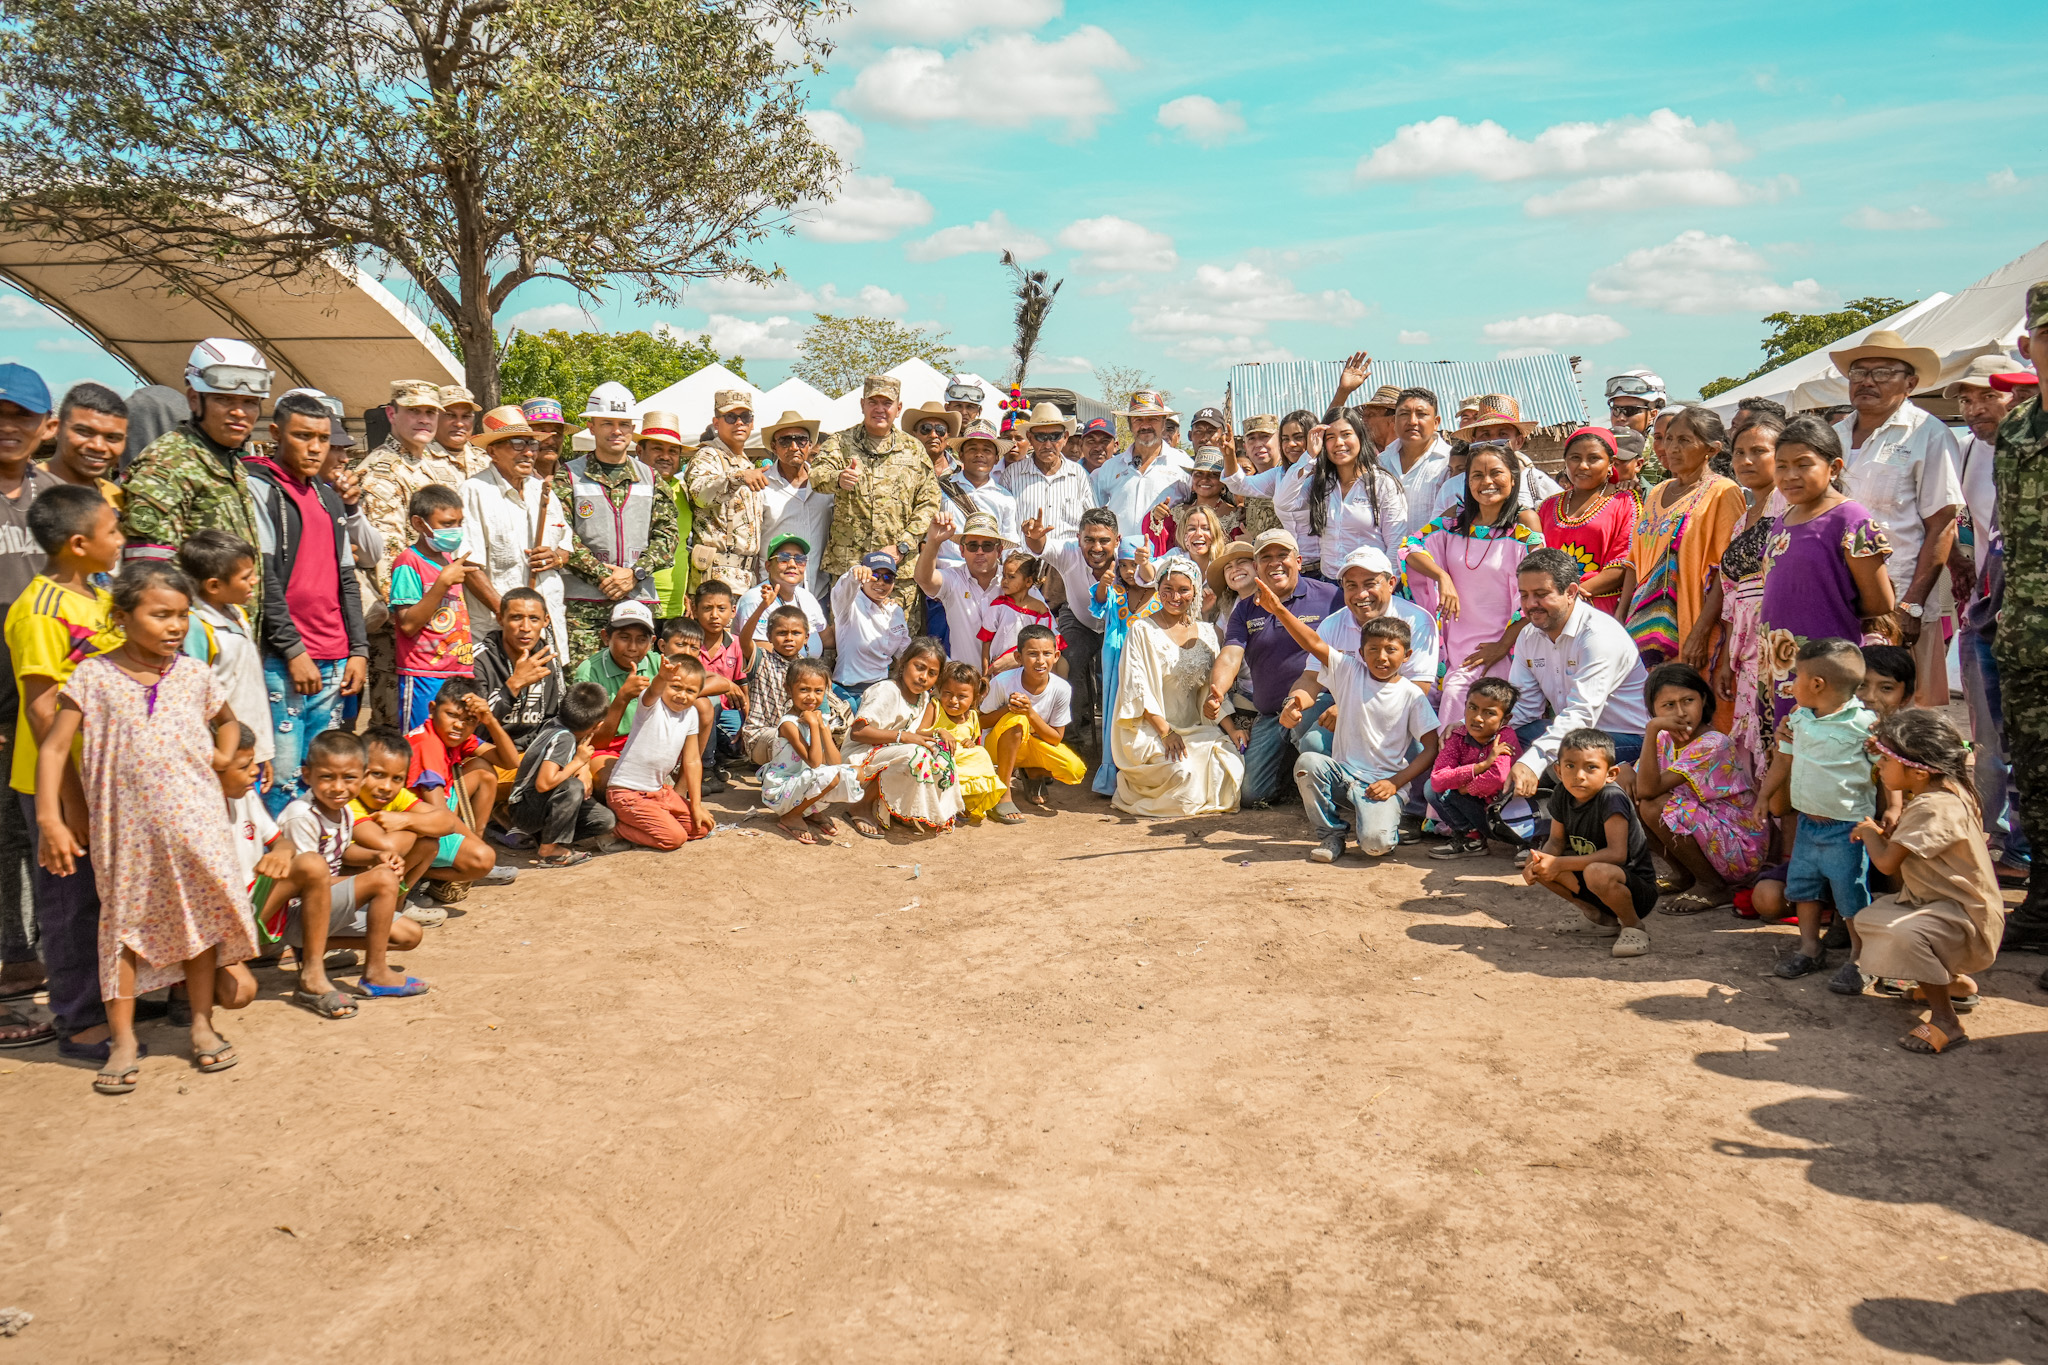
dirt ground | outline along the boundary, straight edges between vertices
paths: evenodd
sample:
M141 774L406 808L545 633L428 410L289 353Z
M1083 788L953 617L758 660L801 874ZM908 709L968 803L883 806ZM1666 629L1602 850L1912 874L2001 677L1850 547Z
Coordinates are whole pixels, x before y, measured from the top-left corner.
M103 1099L50 1049L0 1055L0 1303L35 1313L0 1362L345 1361L2048 1361L2047 998L2032 983L2048 959L2014 958L1988 974L1971 1047L1935 1060L1898 1051L1906 1009L1768 975L1788 933L1724 916L1653 920L1654 954L1625 962L1548 932L1567 909L1516 881L1506 860L1437 865L1412 848L1377 864L1309 865L1299 811L1140 824L1070 791L1058 816L929 839L802 849L769 834L724 833L672 855L631 852L480 893L408 959L435 991L329 1023L286 1005L276 971L255 1007L225 1022L245 1061L223 1076L200 1076L161 1023L137 1094Z

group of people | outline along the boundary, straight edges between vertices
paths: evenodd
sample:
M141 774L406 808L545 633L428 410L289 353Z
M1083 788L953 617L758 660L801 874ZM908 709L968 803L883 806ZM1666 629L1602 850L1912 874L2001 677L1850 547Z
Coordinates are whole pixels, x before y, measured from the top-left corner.
M1999 524L2037 526L2048 507L2048 434L2033 373L2002 356L1979 361L1947 389L1965 423L1961 437L1910 399L1934 383L1940 359L1883 331L1835 354L1853 404L1838 418L1745 402L1731 424L1703 406L1673 404L1649 370L1605 386L1610 423L1572 430L1563 445L1562 484L1529 455L1532 423L1511 394L1473 395L1446 418L1438 394L1384 385L1360 402L1371 359L1353 356L1323 411L1231 419L1204 407L1187 424L1156 392L1077 423L1048 402L998 423L974 384L907 410L895 380L867 379L860 423L822 436L817 422L788 411L770 421L745 391L720 391L702 432L601 383L578 414L545 397L486 410L461 386L399 380L374 425L389 434L364 447L338 403L306 389L272 396L272 370L247 342L210 338L195 348L185 375L183 421L154 389L126 399L95 383L53 401L34 371L0 365L0 586L14 803L0 804L0 1002L48 991L49 1019L0 1003L0 1047L53 1045L99 1064L95 1088L131 1092L139 1079L138 1015L190 1027L195 1065L233 1066L235 1049L213 1026L257 995L250 967L291 951L294 1002L327 1020L430 988L388 961L421 942L469 888L631 847L673 851L715 827L707 796L757 782L760 803L791 842L1016 824L1053 810L1053 786L1083 787L1136 817L1192 818L1299 800L1314 838L1309 858L1368 860L1438 835L1433 859L1513 855L1523 874L1576 909L1561 931L1610 939L1617 956L1649 952L1651 911L1797 919L1800 938L1778 971L1824 971L1838 945L1851 951L1829 987L1924 1004L1930 1016L1902 1041L1938 1053L1968 1040L1957 1016L2001 945L2048 949L2048 878L2032 870L2030 838L2048 837L2048 792L2030 792L2047 731L2048 550ZM1971 740L1941 710L1949 623L1959 634ZM2029 290L2025 355L2048 348L2048 282ZM2029 885L2008 919L2000 879Z

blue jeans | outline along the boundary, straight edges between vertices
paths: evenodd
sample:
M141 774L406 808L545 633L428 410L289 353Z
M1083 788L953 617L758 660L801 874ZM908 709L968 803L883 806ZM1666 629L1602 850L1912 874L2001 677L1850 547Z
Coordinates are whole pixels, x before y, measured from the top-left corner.
M1642 735L1604 732L1615 744L1617 763L1625 762L1634 763L1640 759L1642 748ZM1515 733L1525 747L1548 732L1553 721L1540 719L1515 727Z
M1436 791L1433 786L1430 790L1430 801L1439 822L1454 834L1487 833L1490 825L1487 803L1463 791Z
M287 660L267 653L262 661L271 714L269 720L275 734L274 783L262 796L266 807L274 817L294 798L305 793L298 776L311 738L337 724L339 688L347 660L315 661L321 680L320 690L309 696L300 694L292 687Z
M34 857L39 838L34 795L13 792L28 832L40 952L48 979L48 1006L59 1034L67 1038L107 1022L99 979L99 928L102 909L90 856L76 858L72 875L63 878L47 872Z
M1289 775L1296 751L1293 733L1280 725L1277 713L1259 712L1255 718L1245 753L1245 773L1241 788L1242 802L1249 804L1269 804L1279 796Z
M1815 817L1798 813L1796 840L1785 883L1785 899L1793 904L1831 899L1837 914L1850 918L1871 903L1867 883L1868 858L1864 846L1850 839L1854 822Z
M2019 819L2016 788L2011 779L2003 735L2002 700L1998 667L1991 642L1978 632L1966 630L1959 635L1958 650L1974 745L1974 780L1986 832L2003 835L2004 859L2018 866L2030 863L2030 848Z
M1348 819L1361 852L1373 857L1390 853L1398 846L1402 804L1399 794L1384 800L1371 800L1364 793L1375 779L1366 773L1323 754L1303 753L1296 758L1292 772L1310 819L1324 835L1343 833Z
M736 707L722 705L717 714L715 739L710 754L712 761L719 764L734 762L744 758L744 751L738 738L744 716Z

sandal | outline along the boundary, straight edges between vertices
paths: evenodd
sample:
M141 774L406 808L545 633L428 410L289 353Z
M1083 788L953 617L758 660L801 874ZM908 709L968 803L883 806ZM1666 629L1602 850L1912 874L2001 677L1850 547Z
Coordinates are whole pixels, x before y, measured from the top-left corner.
M1981 1002L1981 995L1976 992L1965 995L1951 995L1949 1003L1957 1013L1965 1013L1975 1009ZM1917 984L1902 994L1902 998L1914 1003L1921 1004L1926 1003L1926 997Z
M197 1069L204 1073L213 1073L230 1069L239 1063L239 1057L235 1055L232 1043L223 1036L217 1035L218 1045L208 1050L195 1052L194 1061Z
M778 820L777 827L793 841L804 845L815 846L819 843L816 834L805 824L801 822L794 828Z
M10 1036L0 1037L0 1049L15 1049L41 1045L57 1037L54 1023L47 1021L37 1022L9 1008L0 1007L0 1029L8 1030Z
M127 1095L135 1090L139 1081L139 1064L130 1064L119 1072L104 1069L96 1075L92 1083L93 1090L97 1093L108 1095Z
M1006 797L989 813L989 817L1004 825L1015 825L1023 823L1025 818L1017 809L1013 801Z
M430 988L428 984L415 977L408 976L402 984L394 986L383 986L359 978L354 993L365 998L406 998L426 993Z
M1951 1036L1930 1022L1923 1022L1897 1041L1902 1050L1923 1055L1937 1055L1947 1050L1965 1045L1971 1041L1969 1035L1960 1033Z
M1673 896L1665 903L1658 906L1660 912L1675 916L1689 916L1720 908L1732 904L1725 896L1718 897L1703 891L1688 889Z
M874 840L885 840L886 836L874 823L865 817L856 815L849 818L854 831L863 838Z
M0 1004L31 998L45 989L47 985L46 977L39 973L32 979L26 976L18 977L11 982L0 984Z
M590 860L593 855L587 851L570 848L544 858L535 858L533 866L544 868L565 868L577 866Z
M1690 890L1696 883L1696 878L1688 874L1683 874L1676 876L1658 876L1656 884L1659 895L1670 895Z
M829 840L837 837L840 832L837 822L829 816L807 815L804 820Z
M359 1008L338 990L331 989L325 992L318 993L302 989L294 989L291 998L291 1003L311 1011L323 1018L336 1020L354 1017Z

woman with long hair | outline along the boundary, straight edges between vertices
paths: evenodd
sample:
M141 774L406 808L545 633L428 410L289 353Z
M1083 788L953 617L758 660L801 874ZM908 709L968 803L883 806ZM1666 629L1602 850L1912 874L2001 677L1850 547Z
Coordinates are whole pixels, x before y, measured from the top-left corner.
M1225 461L1224 488L1251 503L1262 500L1272 502L1277 523L1296 537L1305 570L1320 559L1319 539L1310 522L1305 505L1290 512L1280 512L1276 499L1281 486L1297 469L1306 470L1313 464L1306 459L1319 419L1305 410L1296 409L1280 419L1278 435L1280 462L1264 470L1250 471L1241 464L1232 445L1223 446Z
M1748 492L1749 507L1744 520L1724 551L1703 611L1718 614L1726 626L1711 675L1717 697L1731 707L1730 735L1749 769L1752 784L1760 784L1768 759L1764 714L1758 703L1758 674L1764 555L1785 501L1776 489L1775 454L1785 420L1768 413L1756 413L1738 427L1731 441L1732 478Z
M1381 550L1391 561L1399 550L1408 512L1407 501L1399 480L1382 469L1370 441L1363 416L1348 410L1311 436L1312 461L1297 462L1274 496L1275 509L1285 523L1289 516L1305 517L1320 546L1319 560L1335 569L1354 550L1367 545ZM1305 555L1303 573L1312 572Z

